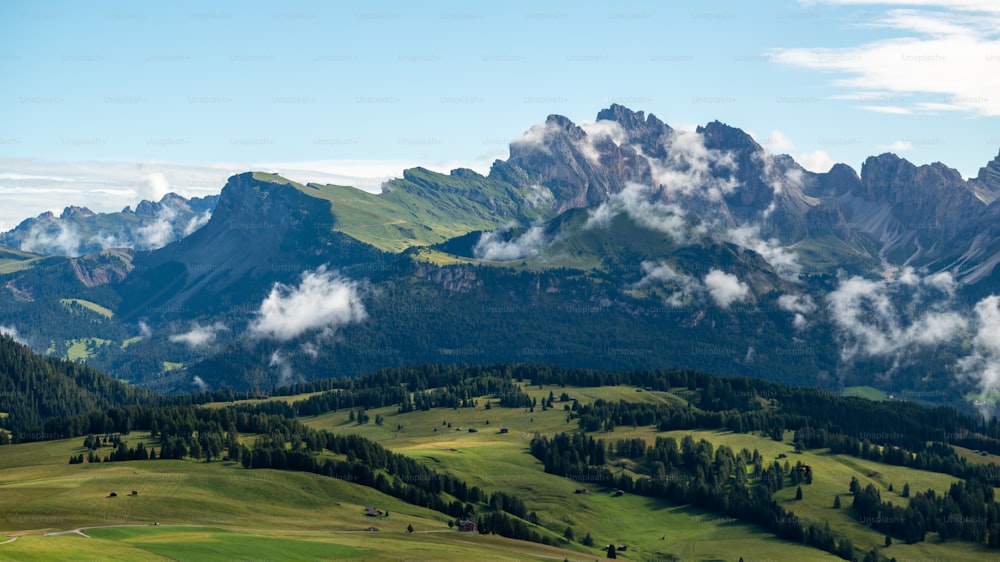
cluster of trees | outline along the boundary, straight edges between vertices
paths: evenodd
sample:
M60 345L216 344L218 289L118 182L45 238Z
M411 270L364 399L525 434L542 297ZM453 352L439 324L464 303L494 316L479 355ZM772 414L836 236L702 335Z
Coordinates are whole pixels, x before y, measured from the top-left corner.
M850 489L854 497L853 506L861 523L894 537L901 538L910 544L924 540L926 532L937 532L942 541L956 539L988 544L991 548L1000 548L1000 505L994 503L994 487L978 477L953 483L946 494L939 495L933 490L913 495L905 507L899 507L890 502L882 501L880 492L872 485L862 487L856 479L852 479Z
M801 465L785 468L776 462L766 467L759 452L744 449L737 453L724 446L713 449L713 445L705 440L695 441L687 435L679 446L673 438L658 438L653 446L646 449L642 464L649 474L635 479L627 474L616 474L607 468L603 442L579 433L571 434L562 433L551 437L536 436L531 443L531 453L544 463L546 472L628 493L660 498L680 504L688 504L758 525L785 539L803 543L835 554L847 560L852 560L855 553L849 537L836 537L827 524L822 526L802 520L780 506L772 497L774 492L781 488L801 470ZM610 447L615 450L633 451L636 446L628 441L619 441ZM747 474L748 465L754 465L753 480Z
M68 361L42 358L7 335L0 335L0 401L0 411L8 414L0 419L1 441L16 443L76 436L50 428L49 422L123 405L147 402L156 403L155 397L150 393L117 381L89 367Z

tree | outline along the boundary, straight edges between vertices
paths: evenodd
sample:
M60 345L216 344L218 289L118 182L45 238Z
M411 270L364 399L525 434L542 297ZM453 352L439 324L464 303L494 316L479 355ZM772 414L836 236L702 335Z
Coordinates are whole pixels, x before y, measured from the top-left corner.
M565 529L563 534L567 541L573 542L574 538L574 534L573 530L571 526L567 526Z
M892 542L891 536L887 535L885 537L884 546L887 547L891 546Z
M910 488L908 483L905 483L903 488L902 495L903 498L909 498L910 494Z
M841 501L839 496L838 494L835 498L833 505L834 510L835 509L840 509L841 507Z
M801 486L799 486L796 491L795 498L797 500L802 500L803 496L803 494Z
M582 540L581 543L584 546L591 547L594 545L594 541L590 533L588 532Z
M412 524L408 524L407 529L407 533L413 533L414 531Z
M894 490L893 484L891 483L890 482L888 489L889 492L893 492Z
M618 558L617 557L616 549L614 544L609 544L607 550L607 558L614 559Z

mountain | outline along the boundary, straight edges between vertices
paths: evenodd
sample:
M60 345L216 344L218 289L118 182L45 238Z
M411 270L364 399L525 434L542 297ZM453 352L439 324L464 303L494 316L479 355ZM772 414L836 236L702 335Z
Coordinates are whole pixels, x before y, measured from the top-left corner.
M7 335L0 335L0 384L5 389L0 395L0 430L5 430L15 442L57 439L71 435L51 434L47 429L46 422L131 404L150 403L154 398L152 394L117 381L91 368L56 359L44 359Z
M1000 358L987 344L994 293L999 293L1000 205L991 203L1000 156L969 181L941 163L918 166L889 153L870 157L859 172L842 163L821 174L805 170L789 156L769 153L746 132L715 120L690 132L672 128L655 116L614 104L580 125L554 114L510 144L510 158L494 163L486 176L463 168L444 174L414 167L373 195L351 186L301 184L273 174L250 172L230 177L204 226L157 249L109 250L71 258L9 253L0 264L0 325L11 327L40 351L87 361L136 384L163 390L257 387L422 363L547 362L582 368L694 368L832 388L868 383L925 400L963 404L989 394L991 368ZM85 217L81 209L63 215Z
M57 217L52 211L24 221L10 231L0 234L0 244L42 255L78 256L110 248L127 248L139 250L156 249L192 233L206 223L218 201L218 196L187 199L170 192L158 202L142 200L133 211L129 206L116 213L96 213L84 207L69 206Z

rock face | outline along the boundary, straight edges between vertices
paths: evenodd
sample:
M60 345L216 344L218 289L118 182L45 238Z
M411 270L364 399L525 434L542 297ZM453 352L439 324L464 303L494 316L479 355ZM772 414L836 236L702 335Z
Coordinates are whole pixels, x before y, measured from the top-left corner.
M715 121L689 132L675 130L655 117L615 104L599 113L595 122L579 125L555 114L511 144L511 159L495 163L490 175L518 185L537 185L549 189L555 197L555 211L595 206L623 191L630 182L651 186L654 201L673 203L683 209L688 217L719 228L751 228L761 236L789 247L832 236L843 243L838 251L858 254L858 258L893 265L907 265L951 272L968 285L986 278L1000 261L1000 237L990 235L1000 215L1000 206L990 204L1000 197L1000 155L981 169L977 177L965 181L957 171L940 163L917 166L891 153L867 158L859 174L848 165L838 164L825 173L808 172L787 155L771 155L743 130Z
M246 301L246 295L266 294L267 289L275 282L292 282L304 271L326 264L336 267L351 264L354 252L370 260L380 252L333 231L334 221L329 201L306 195L290 185L257 180L250 172L231 177L221 193L213 215L204 227L181 240L156 251L138 254L135 259L136 271L121 288L124 298L121 315L126 318L146 318L153 320L210 311Z

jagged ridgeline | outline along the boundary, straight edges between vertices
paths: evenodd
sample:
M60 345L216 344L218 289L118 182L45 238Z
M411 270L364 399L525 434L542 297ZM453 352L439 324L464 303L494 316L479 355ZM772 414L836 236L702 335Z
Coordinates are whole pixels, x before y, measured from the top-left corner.
M211 218L161 248L112 250L76 257L43 256L13 249L0 255L0 325L16 332L39 352L88 362L134 384L169 391L260 387L420 363L525 361L610 369L691 368L838 389L862 384L923 401L993 404L987 374L1000 353L982 345L1000 288L995 267L1000 261L1000 238L995 233L1000 156L969 181L941 163L918 167L890 153L869 158L858 172L842 163L821 174L806 170L787 155L770 154L744 131L716 121L692 131L674 129L654 116L613 105L583 124L553 115L511 143L509 159L496 161L486 175L462 168L446 174L412 168L374 194L349 186L302 184L268 172L232 176L212 208Z

